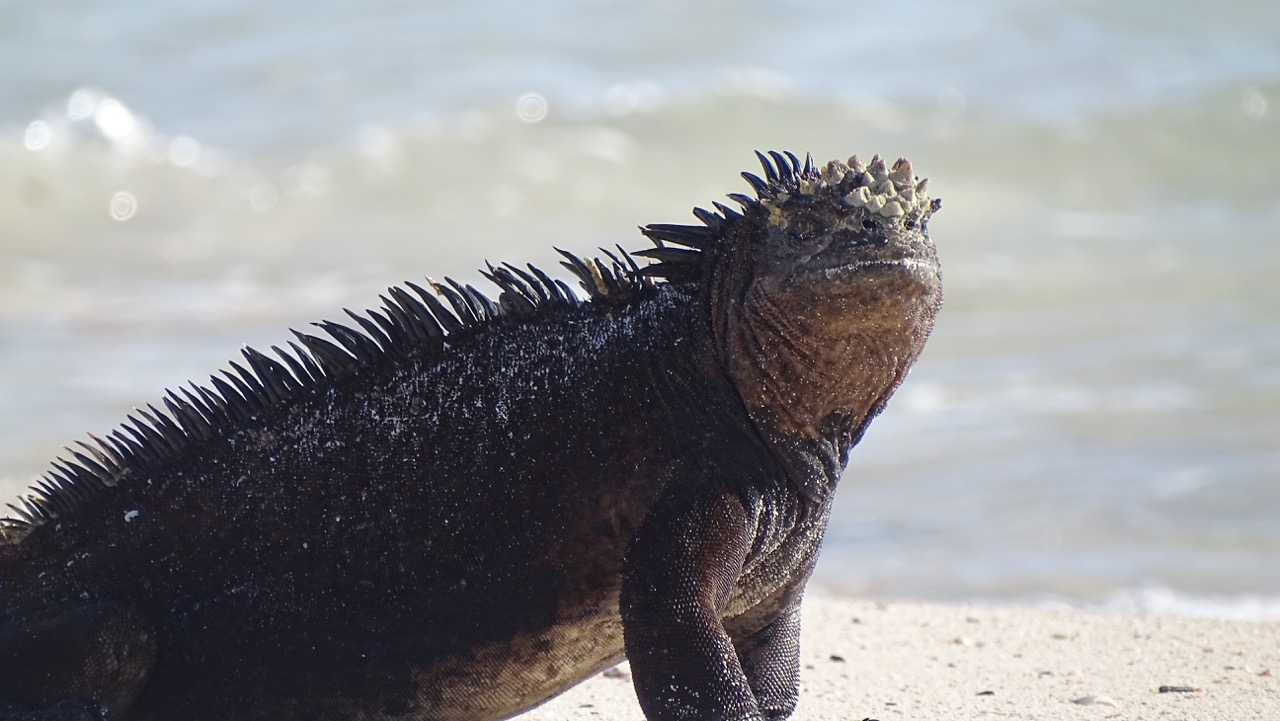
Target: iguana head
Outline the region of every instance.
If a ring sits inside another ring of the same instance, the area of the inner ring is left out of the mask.
[[[753,419],[767,438],[785,441],[829,441],[840,461],[872,417],[880,411],[922,349],[941,303],[940,266],[926,226],[941,202],[928,196],[928,181],[917,178],[910,162],[903,159],[890,166],[877,156],[865,164],[857,156],[817,167],[790,154],[760,155],[765,177],[744,173],[757,196],[730,195],[742,208],[741,212],[716,203],[717,212],[695,210],[705,227],[658,225],[644,229],[656,242],[682,244],[691,250],[663,247],[643,254],[662,260],[656,273],[676,281],[697,279],[706,290],[712,331],[721,365],[732,377]]]
[[[911,163],[902,158],[890,168],[878,155],[865,165],[856,155],[847,162],[832,161],[820,170],[807,161],[803,166],[792,156],[765,163],[767,180],[745,173],[759,197],[731,196],[743,205],[745,218],[713,267],[722,322],[732,325],[744,311],[804,324],[806,332],[829,336],[866,333],[874,327],[913,325],[923,319],[931,323],[940,291],[938,260],[927,230],[927,221],[942,203],[927,194],[928,181],[915,177]]]

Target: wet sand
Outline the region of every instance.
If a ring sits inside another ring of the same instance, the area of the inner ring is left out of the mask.
[[[1112,719],[1188,721],[1272,721],[1280,717],[1280,623],[1225,621],[1176,617],[1090,613],[1081,611],[866,602],[816,595],[806,600],[802,648],[802,696],[794,721],[881,719],[993,719],[1034,721]],[[561,721],[595,719],[642,721],[625,664],[586,682],[521,718],[529,720]]]

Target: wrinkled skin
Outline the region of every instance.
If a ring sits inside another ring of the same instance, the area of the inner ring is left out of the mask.
[[[526,710],[625,657],[630,660],[639,703],[648,719],[785,719],[797,704],[799,610],[847,455],[918,357],[941,301],[938,265],[924,222],[936,207],[907,199],[885,211],[885,165],[833,164],[820,172],[775,154],[742,213],[702,214],[705,226],[648,226],[646,234],[699,252],[650,251],[660,283],[621,268],[580,261],[575,271],[596,300],[581,304],[506,298],[502,317],[450,329],[450,318],[404,301],[386,315],[422,336],[413,342],[395,337],[367,358],[335,360],[305,341],[323,375],[297,383],[304,370],[254,370],[266,380],[205,426],[164,429],[140,451],[105,460],[80,457],[71,483],[15,522],[0,549],[0,721],[84,719],[501,719]],[[438,322],[450,331],[445,342],[422,330]],[[899,164],[900,190],[916,180]]]

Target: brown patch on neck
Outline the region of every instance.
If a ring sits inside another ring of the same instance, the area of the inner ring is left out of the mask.
[[[879,308],[876,304],[864,306],[854,297],[843,299],[843,304],[863,306],[856,309],[842,306],[840,300],[825,306],[797,307],[806,300],[764,281],[752,284],[742,298],[738,311],[724,329],[728,368],[754,421],[787,438],[817,439],[839,419],[859,425],[888,399],[914,363],[933,324],[929,299],[922,298],[921,313],[903,313],[904,307]]]

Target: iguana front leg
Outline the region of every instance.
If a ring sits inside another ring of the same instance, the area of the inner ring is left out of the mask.
[[[648,721],[671,721],[695,719],[706,721],[756,721],[764,717],[734,645],[720,620],[749,549],[751,528],[745,507],[730,493],[710,496],[679,489],[657,500],[638,529],[624,557],[620,603],[626,653],[630,662],[638,699]],[[766,660],[752,656],[753,663]]]

